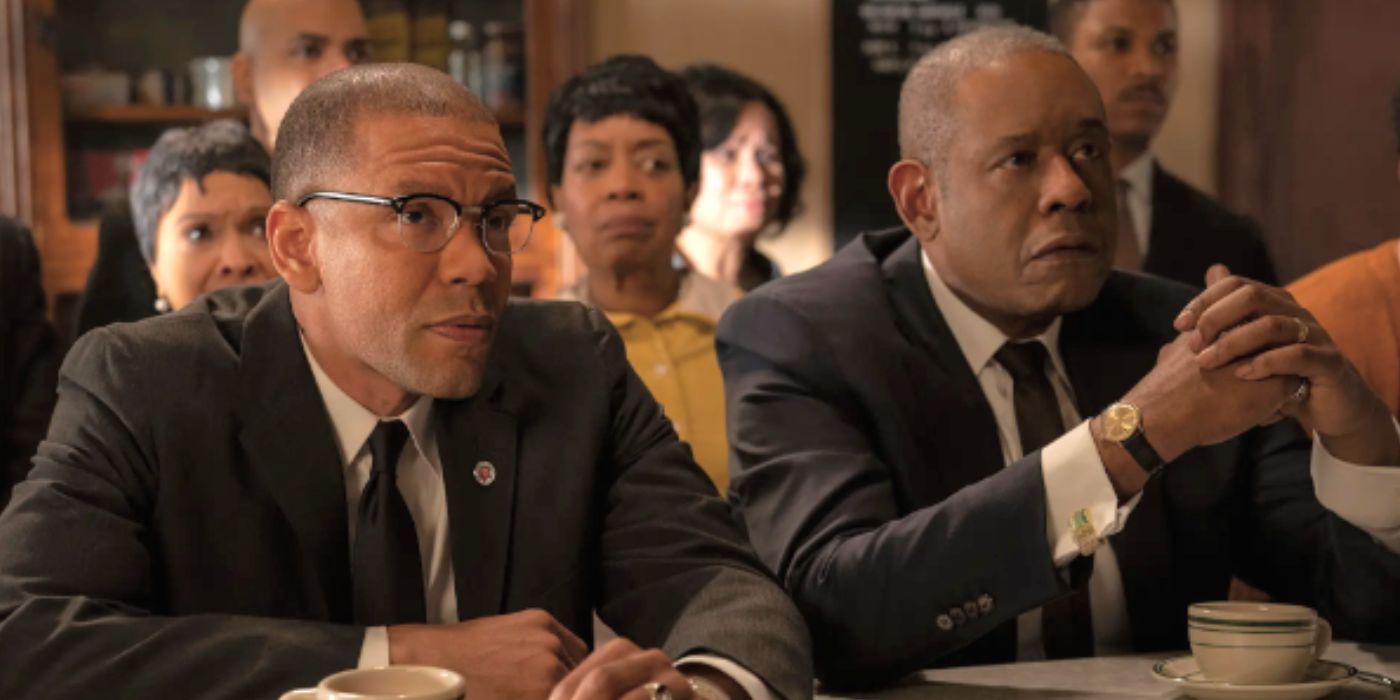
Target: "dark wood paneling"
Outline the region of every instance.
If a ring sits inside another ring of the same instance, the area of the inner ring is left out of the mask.
[[[1289,281],[1326,262],[1400,234],[1400,185],[1396,179],[1396,139],[1391,125],[1389,101],[1400,83],[1400,2],[1390,0],[1224,0],[1223,7],[1220,160],[1220,194],[1227,204],[1254,217],[1262,224],[1281,277]]]

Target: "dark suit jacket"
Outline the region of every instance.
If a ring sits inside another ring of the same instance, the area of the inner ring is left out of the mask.
[[[924,666],[1014,661],[1016,616],[1064,592],[1047,547],[1045,492],[1038,451],[1005,467],[990,406],[927,288],[916,239],[902,230],[862,235],[821,268],[772,282],[733,305],[720,323],[717,342],[726,384],[733,489],[756,550],[796,599],[811,627],[819,677],[842,684],[878,684]],[[1181,456],[1149,484],[1122,532],[1110,539],[1122,573],[1133,644],[1140,651],[1185,648],[1185,607],[1189,602],[1224,598],[1234,574],[1282,599],[1318,605],[1342,637],[1400,640],[1400,558],[1320,506],[1309,476],[1310,442],[1291,421]],[[1175,336],[1171,320],[1192,295],[1187,287],[1146,276],[1114,272],[1091,307],[1064,317],[1060,347],[1081,416],[1091,417],[1122,395],[1154,365],[1158,348]],[[984,601],[988,610],[946,632],[934,622],[951,608]]]
[[[1144,271],[1199,288],[1204,286],[1205,273],[1212,264],[1223,263],[1235,274],[1270,284],[1278,284],[1277,276],[1257,223],[1231,211],[1209,196],[1167,172],[1157,165],[1153,173],[1153,205],[1148,250],[1143,263]]]
[[[13,221],[0,217],[0,508],[4,508],[11,486],[24,478],[29,469],[36,447],[44,435],[54,403],[56,356],[54,335],[45,315],[45,298],[37,252],[27,232]]]
[[[353,624],[343,472],[331,425],[298,339],[286,287],[281,281],[209,294],[181,313],[94,330],[76,344],[62,369],[57,411],[32,473],[0,520],[0,697],[271,697],[356,664],[365,630]],[[740,662],[789,698],[812,694],[809,643],[799,614],[749,550],[727,505],[718,497],[626,361],[621,341],[601,314],[576,303],[512,302],[502,318],[487,377],[475,398],[435,404],[460,616],[466,619],[541,607],[588,640],[594,610],[620,634],[675,655],[705,650]],[[488,488],[470,476],[479,459],[493,462],[499,476]]]

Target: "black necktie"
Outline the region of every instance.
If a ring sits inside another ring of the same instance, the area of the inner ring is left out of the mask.
[[[357,526],[352,558],[355,613],[355,623],[371,626],[426,622],[426,615],[419,548],[413,518],[396,484],[397,463],[408,436],[408,430],[400,420],[380,421],[369,439],[372,461],[371,473],[360,497]]]
[[[1014,407],[1023,454],[1029,454],[1065,434],[1065,427],[1059,404],[1046,372],[1048,353],[1043,344],[1037,341],[1022,343],[1007,342],[995,355],[995,359],[1012,376],[1014,384]],[[1070,564],[1071,590],[1042,606],[1042,636],[1046,658],[1053,659],[1093,656],[1094,652],[1091,610],[1087,587],[1089,576],[1092,572],[1092,556],[1080,556]]]

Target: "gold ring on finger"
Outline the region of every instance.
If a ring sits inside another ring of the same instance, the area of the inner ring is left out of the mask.
[[[1298,327],[1297,340],[1297,344],[1305,344],[1309,338],[1310,328],[1306,322],[1300,318],[1294,317],[1294,320]]]

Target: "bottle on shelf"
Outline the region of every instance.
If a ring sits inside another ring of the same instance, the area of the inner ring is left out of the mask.
[[[523,29],[519,24],[500,22],[487,22],[484,26],[485,41],[482,48],[484,81],[482,97],[487,106],[498,112],[520,111],[523,105]]]
[[[369,31],[375,60],[381,62],[407,62],[411,59],[412,33],[408,4],[403,0],[369,0],[365,6]]]
[[[439,70],[446,70],[449,49],[448,6],[447,0],[414,0],[412,15],[412,57],[414,62],[433,67]]]
[[[470,22],[463,20],[454,20],[448,26],[449,46],[447,56],[447,72],[459,83],[465,86],[474,94],[484,99],[484,79],[482,50],[474,27]]]

